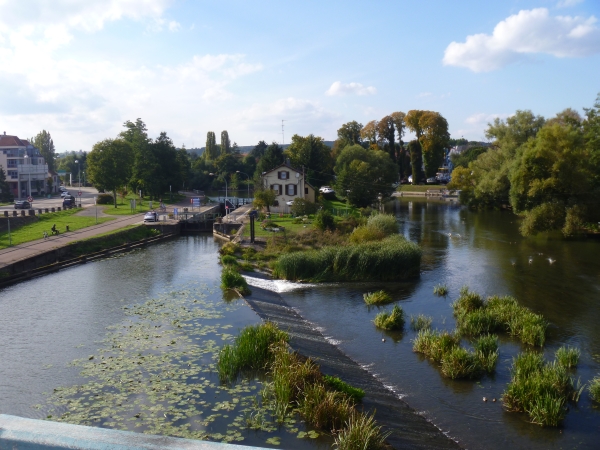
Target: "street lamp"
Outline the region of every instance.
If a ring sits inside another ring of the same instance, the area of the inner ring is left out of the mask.
[[[79,183],[79,187],[81,187],[81,173],[79,160],[78,160],[73,161],[77,164],[78,164],[78,173]]]
[[[227,205],[227,201],[228,187],[226,177],[223,177],[223,179],[226,185],[225,200],[226,212],[226,214],[228,210]],[[210,176],[218,176],[214,173],[209,173]]]
[[[246,175],[248,180],[247,182],[248,196],[248,200],[250,199],[249,190],[249,175],[245,173],[238,170],[235,172],[238,173]]]
[[[31,196],[31,167],[28,167],[28,196]],[[26,153],[24,156],[25,161],[25,165],[28,165],[28,159],[29,157]]]

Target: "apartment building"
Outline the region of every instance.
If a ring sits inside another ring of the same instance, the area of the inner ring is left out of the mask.
[[[28,141],[15,136],[7,135],[5,131],[0,137],[0,166],[4,169],[9,186],[14,197],[22,199],[32,195],[43,195],[47,190],[48,166],[41,155],[39,150]]]

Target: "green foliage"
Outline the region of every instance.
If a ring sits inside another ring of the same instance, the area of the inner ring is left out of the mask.
[[[242,371],[255,371],[264,368],[273,361],[274,356],[271,350],[271,345],[280,341],[286,341],[289,339],[287,333],[280,331],[275,325],[270,322],[254,326],[249,326],[243,329],[236,338],[232,345],[225,345],[218,354],[217,367],[221,381],[229,383],[234,382]]]
[[[571,368],[576,367],[578,363],[580,355],[580,349],[562,346],[555,351],[555,358],[557,363],[567,368]]]
[[[296,197],[293,202],[292,206],[290,208],[291,213],[297,216],[302,216],[315,214],[317,211],[318,205],[305,199],[298,197]]]
[[[321,209],[316,215],[314,221],[314,226],[318,229],[322,231],[329,230],[335,230],[335,220],[333,216],[329,211],[325,209]]]
[[[114,199],[113,195],[109,194],[99,194],[97,198],[97,204],[102,204],[100,205],[108,204],[112,204],[114,203]]]
[[[390,433],[383,433],[381,427],[376,424],[374,416],[364,413],[354,413],[346,423],[346,426],[335,436],[335,445],[338,450],[381,450],[385,448],[385,440]]]
[[[234,242],[227,242],[219,249],[219,253],[222,255],[233,255],[241,252],[241,248],[240,245]]]
[[[348,200],[351,205],[359,207],[365,207],[375,203],[380,195],[384,198],[389,197],[394,190],[392,183],[396,182],[398,177],[397,167],[387,153],[379,150],[367,150],[359,145],[345,147],[337,159],[334,170],[336,174],[336,188],[339,193],[347,193]]]
[[[341,429],[346,421],[353,415],[353,407],[352,400],[343,394],[334,390],[329,392],[322,384],[309,384],[304,390],[301,398],[299,402],[299,412],[307,423],[315,427],[327,430],[332,430]]]
[[[270,212],[270,206],[273,206],[276,198],[276,194],[274,190],[261,188],[255,191],[253,205],[255,208],[260,209],[265,208]]]
[[[306,172],[306,178],[308,182],[314,185],[318,185],[328,182],[330,177],[333,166],[333,161],[331,155],[331,149],[324,142],[323,138],[315,136],[311,134],[305,137],[296,134],[292,136],[291,143],[285,152],[289,158],[292,166],[297,167],[304,167]]]
[[[392,297],[387,293],[383,290],[373,292],[365,293],[363,296],[364,300],[367,305],[381,305],[389,303],[393,301]]]
[[[398,234],[377,242],[324,247],[318,250],[313,250],[287,253],[279,256],[273,267],[273,275],[279,278],[291,280],[318,281],[385,281],[400,280],[418,276],[420,272],[421,249]]]
[[[441,362],[441,372],[447,377],[452,379],[467,378],[477,378],[481,375],[482,368],[479,360],[475,354],[459,346],[455,346],[443,355]]]
[[[422,150],[422,155],[426,176],[429,177],[434,176],[443,161],[444,153],[444,149],[448,147],[450,136],[448,130],[448,124],[445,118],[437,112],[432,111],[414,110],[409,110],[404,119],[407,127],[416,134]],[[420,171],[419,161],[412,162],[413,149],[411,149],[411,163],[413,163],[413,182],[416,184],[418,180],[415,176],[415,162],[417,163],[417,169]],[[413,150],[417,151],[416,146]]]
[[[14,198],[11,192],[10,187],[6,179],[6,174],[3,168],[0,166],[0,202],[13,202]]]
[[[219,150],[216,143],[216,137],[214,131],[208,131],[207,135],[204,154],[203,155],[205,160],[215,160],[219,155]]]
[[[520,306],[514,298],[509,296],[503,297],[491,297],[485,302],[477,293],[471,292],[466,288],[462,288],[460,298],[452,304],[457,322],[457,330],[459,334],[467,336],[475,336],[498,331],[502,331],[519,338],[523,343],[534,346],[543,346],[545,340],[548,323],[542,316],[532,312],[527,308]]]
[[[359,243],[373,241],[379,241],[385,237],[384,232],[378,229],[370,227],[365,225],[357,227],[353,230],[349,238],[350,242],[357,244]]]
[[[239,272],[230,266],[225,266],[221,274],[221,288],[226,289],[234,289],[238,291],[241,295],[247,295],[251,292],[245,279]]]
[[[398,233],[398,224],[397,220],[395,216],[391,214],[375,214],[370,216],[367,220],[367,227],[381,231],[385,236],[387,236]]]
[[[473,345],[477,359],[482,368],[487,372],[492,372],[495,368],[499,353],[498,352],[498,340],[497,336],[488,334],[480,337],[474,341]]]
[[[448,293],[448,289],[446,285],[436,284],[438,285],[434,286],[434,290],[433,291],[435,295],[442,296],[446,296]]]
[[[259,160],[256,171],[259,176],[263,173],[273,169],[280,165],[284,163],[284,158],[283,149],[274,141],[272,144],[267,147],[262,158]]]
[[[225,266],[238,266],[238,262],[236,257],[231,255],[225,255],[221,256],[221,263]]]
[[[482,154],[489,150],[489,147],[478,146],[474,146],[468,148],[459,154],[454,154],[450,156],[451,161],[455,168],[460,167],[464,168],[468,168],[469,163],[475,160]]]
[[[419,331],[413,342],[413,352],[422,353],[434,361],[440,363],[443,357],[443,356],[455,347],[459,346],[460,338],[458,335],[450,333],[446,331],[436,331],[428,328],[424,328]]]
[[[126,184],[131,176],[131,169],[134,155],[130,143],[123,139],[106,139],[106,140],[96,143],[88,156],[88,176],[91,182],[98,188],[103,188],[113,192],[115,205],[116,208],[116,193],[118,189]]]
[[[379,328],[392,331],[393,330],[399,330],[403,328],[404,324],[404,314],[401,306],[395,305],[390,313],[385,311],[378,313],[374,320],[375,325]]]
[[[590,382],[588,388],[590,395],[594,401],[599,402],[600,402],[600,376],[595,376]]]
[[[412,184],[418,184],[424,181],[422,174],[423,174],[422,167],[423,166],[422,149],[421,145],[418,140],[411,140],[408,145],[408,151],[410,155],[411,164],[412,170]]]
[[[425,329],[430,329],[433,320],[431,316],[427,316],[420,314],[415,317],[411,315],[410,320],[410,325],[411,329],[418,332]]]
[[[565,416],[567,411],[566,407],[567,401],[577,401],[582,389],[576,389],[573,378],[569,376],[565,366],[555,361],[551,363],[544,362],[542,355],[528,352],[518,355],[513,361],[511,372],[511,380],[502,397],[503,405],[510,411],[527,413],[532,422],[544,426],[558,426]]]
[[[364,390],[354,387],[347,383],[341,380],[340,378],[327,375],[323,375],[323,379],[327,384],[330,387],[335,390],[343,393],[349,396],[355,402],[360,402],[365,395]]]

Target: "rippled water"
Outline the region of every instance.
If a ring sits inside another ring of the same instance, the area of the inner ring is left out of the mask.
[[[524,415],[504,412],[499,400],[509,378],[509,368],[513,357],[525,347],[507,337],[501,338],[500,355],[495,376],[483,378],[480,382],[454,381],[444,378],[435,364],[412,352],[412,340],[416,336],[407,323],[411,315],[425,314],[433,316],[433,328],[453,330],[455,324],[450,305],[464,284],[485,295],[508,294],[515,296],[521,304],[541,313],[552,323],[545,349],[548,359],[561,344],[576,346],[582,350],[579,366],[573,375],[584,383],[600,372],[600,242],[539,238],[523,238],[519,236],[517,219],[509,212],[471,212],[457,205],[442,202],[402,199],[388,205],[388,211],[397,216],[402,234],[423,246],[423,273],[418,281],[380,285],[369,284],[309,285],[280,282],[272,283],[272,288],[281,293],[285,300],[339,345],[341,349],[371,372],[444,431],[470,449],[503,449],[507,447],[518,449],[599,448],[600,408],[592,403],[588,393],[584,392],[577,406],[572,406],[561,429],[544,428],[528,423]],[[380,309],[365,306],[362,295],[380,286],[392,293],[404,309],[407,320],[404,332],[388,333],[376,329],[371,321]],[[434,296],[433,287],[439,283],[446,284],[450,291],[447,298]],[[495,403],[482,401],[483,397],[499,399]]]

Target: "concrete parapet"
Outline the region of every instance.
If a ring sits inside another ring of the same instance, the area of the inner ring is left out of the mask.
[[[15,416],[0,414],[0,450],[8,449],[13,450],[58,450],[62,449],[129,450],[139,450],[143,449],[154,450],[260,450],[259,448],[170,437],[99,428],[23,418]]]

